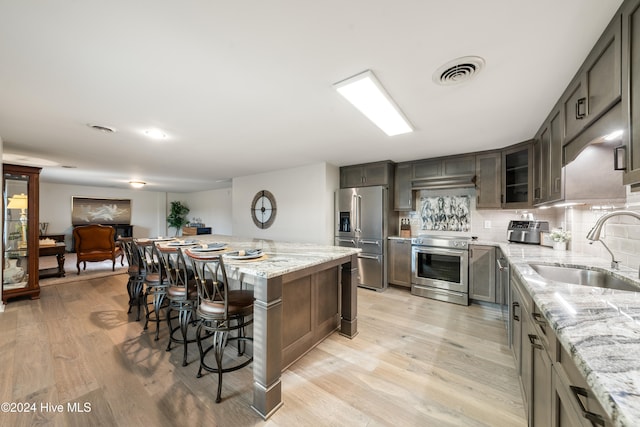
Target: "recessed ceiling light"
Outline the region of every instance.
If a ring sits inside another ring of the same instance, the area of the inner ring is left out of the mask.
[[[402,112],[395,103],[375,76],[371,70],[366,71],[334,84],[335,89],[371,121],[389,136],[397,135],[412,132],[413,128]]]
[[[112,127],[102,125],[92,124],[90,124],[86,125],[95,130],[97,130],[106,133],[115,133],[116,131],[116,129]]]
[[[130,181],[129,184],[134,188],[140,188],[144,187],[145,184],[146,186],[146,182],[140,181]]]
[[[148,129],[144,131],[145,135],[153,139],[165,139],[167,136],[162,130],[158,129]]]

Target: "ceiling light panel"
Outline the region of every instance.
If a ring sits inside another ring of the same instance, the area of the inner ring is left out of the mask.
[[[366,71],[334,84],[334,88],[354,106],[389,136],[397,135],[412,132],[413,128],[406,117],[395,103],[375,76],[371,70]]]
[[[144,133],[147,137],[158,140],[167,138],[167,136],[162,130],[158,129],[148,129],[144,131]]]

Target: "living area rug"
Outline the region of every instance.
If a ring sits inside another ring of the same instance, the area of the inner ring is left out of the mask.
[[[115,271],[112,271],[113,262],[109,260],[100,262],[86,262],[86,270],[82,270],[83,264],[80,265],[81,270],[79,276],[77,273],[76,262],[77,258],[75,253],[65,253],[65,277],[56,277],[40,279],[39,283],[41,287],[50,285],[75,282],[122,274],[127,274],[128,265],[125,258],[123,267],[120,261],[120,256],[116,261]],[[39,269],[52,268],[57,267],[57,260],[55,256],[39,257]]]

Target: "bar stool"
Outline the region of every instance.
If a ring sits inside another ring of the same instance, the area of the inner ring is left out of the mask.
[[[118,241],[128,262],[128,270],[129,278],[127,284],[127,290],[129,297],[129,308],[127,314],[131,313],[133,305],[137,305],[137,314],[136,321],[140,320],[141,309],[145,272],[140,263],[138,254],[133,241],[133,237],[120,237]]]
[[[216,398],[216,403],[221,402],[222,374],[240,369],[253,361],[252,355],[232,366],[223,367],[223,359],[224,351],[228,341],[238,341],[238,356],[244,356],[245,346],[246,341],[253,341],[252,337],[246,337],[246,327],[253,323],[253,307],[254,297],[252,291],[244,290],[230,290],[225,267],[222,256],[203,255],[194,253],[187,249],[186,254],[191,261],[197,283],[198,301],[196,312],[200,320],[197,328],[196,335],[200,357],[200,365],[197,376],[201,378],[203,370],[218,374],[218,386]],[[207,364],[205,360],[206,356],[213,349],[216,367]],[[209,347],[203,349],[203,340],[211,337],[213,341]],[[228,337],[231,331],[238,331],[237,337]],[[202,336],[203,328],[210,336]]]
[[[134,244],[137,250],[141,265],[145,272],[144,282],[145,288],[143,298],[146,316],[144,328],[146,330],[150,321],[156,323],[155,341],[159,340],[159,333],[160,321],[165,320],[162,316],[162,310],[166,305],[166,290],[169,284],[161,264],[160,257],[153,241],[147,240],[134,239]],[[149,309],[150,304],[154,310]]]
[[[166,317],[169,329],[169,338],[166,351],[171,351],[171,343],[179,343],[183,345],[183,361],[182,366],[187,366],[187,345],[196,341],[196,338],[189,339],[187,334],[189,325],[194,325],[196,321],[196,317],[195,310],[197,302],[197,290],[196,281],[192,270],[188,267],[181,249],[164,245],[158,244],[157,248],[161,258],[162,266],[165,272],[169,284],[166,290],[166,294],[168,301],[168,305],[166,311]],[[178,318],[178,326],[173,327],[172,321]],[[172,311],[177,311],[177,316],[172,316]],[[174,335],[180,330],[180,338]]]

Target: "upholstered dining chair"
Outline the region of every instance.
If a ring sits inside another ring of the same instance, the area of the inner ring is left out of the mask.
[[[244,344],[254,339],[246,335],[246,327],[253,323],[253,312],[254,296],[252,291],[239,289],[240,290],[230,290],[225,265],[222,256],[203,255],[192,252],[187,248],[186,254],[191,261],[196,280],[198,296],[196,312],[200,320],[197,327],[196,336],[200,357],[200,365],[197,376],[201,378],[203,370],[218,374],[218,385],[216,397],[216,403],[221,402],[222,377],[223,373],[234,371],[246,366],[253,361],[253,355],[244,354],[246,349]],[[223,366],[224,351],[228,341],[238,340],[238,355],[241,359],[232,361],[231,366]],[[206,363],[206,356],[212,350],[214,355],[215,366]],[[204,348],[203,341],[212,338],[211,344]],[[237,331],[237,336],[229,337],[232,331]],[[203,337],[203,329],[206,333]]]
[[[163,310],[166,306],[166,290],[169,284],[164,271],[162,267],[161,258],[153,241],[145,239],[134,239],[134,245],[139,256],[140,264],[144,271],[144,293],[142,299],[146,314],[144,329],[146,330],[150,321],[156,323],[155,340],[156,342],[159,338],[160,321],[164,320],[163,314]]]
[[[76,265],[79,276],[80,272],[80,263],[83,263],[83,270],[86,270],[86,262],[96,262],[108,260],[112,260],[113,264],[112,270],[115,271],[115,265],[117,257],[121,256],[121,263],[124,267],[124,255],[120,248],[115,241],[115,230],[113,227],[94,224],[88,224],[90,225],[78,226],[73,229],[74,248],[76,253],[77,261]]]
[[[170,351],[172,343],[183,344],[183,366],[187,365],[187,345],[196,341],[195,337],[188,338],[188,330],[190,325],[195,325],[196,319],[195,311],[197,300],[197,289],[193,271],[187,263],[181,249],[176,247],[171,247],[158,243],[156,245],[161,258],[162,266],[169,284],[166,290],[168,305],[166,309],[166,317],[169,329],[169,337],[166,351]],[[177,317],[178,325],[174,327],[172,323]],[[173,311],[177,312],[177,316],[172,316]]]
[[[117,240],[128,262],[128,272],[129,278],[127,284],[127,290],[129,297],[129,308],[127,314],[131,313],[134,304],[137,308],[137,315],[136,320],[139,321],[140,319],[143,291],[145,274],[146,272],[141,264],[138,252],[136,248],[132,237],[121,237]]]

